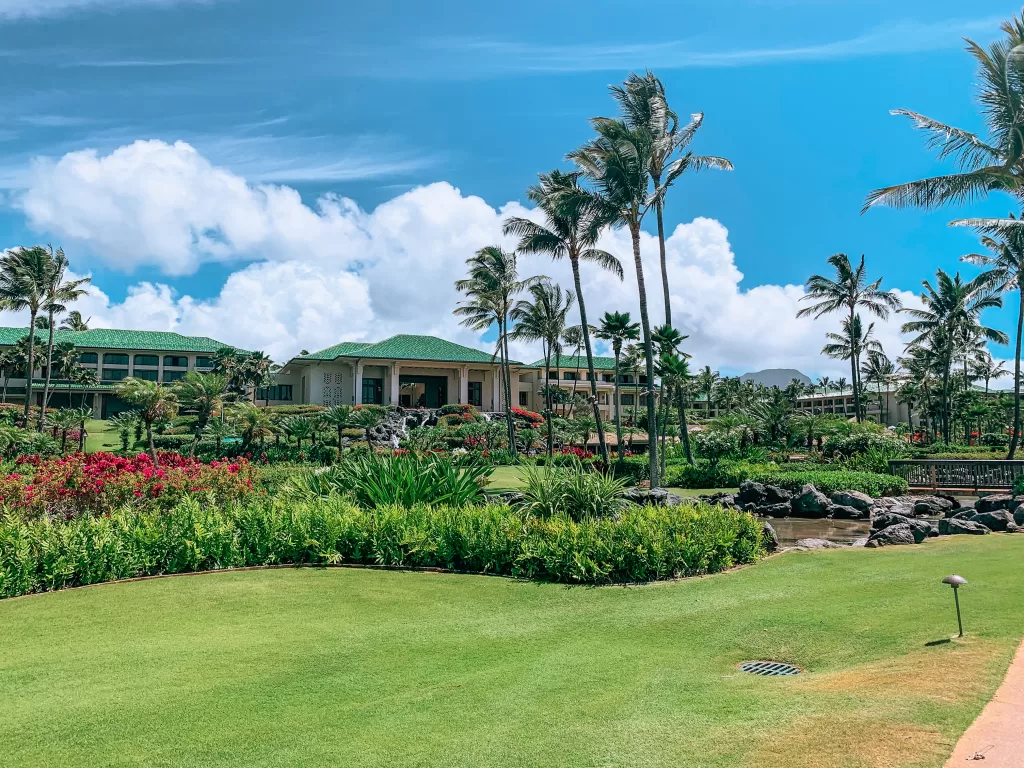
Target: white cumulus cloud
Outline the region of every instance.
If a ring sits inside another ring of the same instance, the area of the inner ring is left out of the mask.
[[[348,198],[328,194],[309,204],[292,187],[251,183],[235,173],[212,164],[188,144],[141,140],[104,155],[88,149],[34,164],[30,185],[17,202],[31,226],[63,243],[70,253],[83,251],[121,270],[153,265],[171,277],[193,272],[204,262],[238,261],[239,266],[212,300],[179,295],[168,284],[144,283],[133,286],[124,302],[112,302],[99,290],[82,304],[82,311],[104,326],[167,329],[210,336],[242,347],[264,349],[278,360],[345,340],[372,340],[396,333],[434,334],[487,349],[477,333],[461,327],[451,312],[459,299],[453,282],[464,274],[464,260],[483,245],[513,245],[500,231],[508,215],[537,216],[515,201],[497,208],[444,182],[414,188],[367,212]],[[666,242],[674,324],[690,336],[686,344],[694,363],[736,372],[772,367],[797,367],[810,374],[850,375],[846,364],[820,357],[825,331],[838,329],[838,318],[796,319],[804,288],[796,285],[762,285],[744,289],[725,225],[710,218],[677,225]],[[591,325],[606,311],[629,311],[639,320],[635,265],[627,232],[606,232],[600,245],[623,260],[625,281],[585,264],[583,286]],[[641,244],[652,326],[664,321],[656,237],[644,233]],[[565,286],[573,285],[568,263],[524,256],[521,273],[548,275]],[[877,322],[876,331],[891,357],[902,352],[898,318]],[[531,362],[537,349],[517,343],[514,355]],[[917,302],[913,294],[901,293],[906,302]]]

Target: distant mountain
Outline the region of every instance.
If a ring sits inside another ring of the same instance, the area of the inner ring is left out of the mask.
[[[793,379],[797,379],[801,384],[808,385],[812,383],[810,378],[796,369],[766,369],[761,371],[746,373],[740,377],[741,381],[753,381],[758,384],[769,387],[777,386],[781,389],[786,387]]]

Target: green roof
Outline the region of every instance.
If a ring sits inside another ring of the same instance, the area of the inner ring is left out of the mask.
[[[561,356],[552,359],[551,366],[553,368],[574,369],[587,370],[588,368],[586,355],[581,356]],[[603,370],[614,371],[614,357],[593,356],[594,370]],[[533,363],[527,367],[542,369],[545,367],[545,361],[542,359]],[[628,372],[625,368],[622,372]]]
[[[163,351],[172,352],[213,352],[231,345],[203,336],[187,336],[171,332],[106,329],[92,329],[85,331],[55,330],[55,342],[72,342],[76,347],[87,348]],[[0,327],[0,345],[13,345],[28,333],[27,328]],[[48,339],[48,331],[36,330],[37,339],[44,341]]]
[[[373,343],[344,342],[312,354],[301,356],[297,359],[308,360],[333,360],[339,357],[351,357],[377,359],[408,360],[421,360],[446,362],[493,364],[496,360],[490,353],[457,344],[440,338],[429,336],[401,334]]]

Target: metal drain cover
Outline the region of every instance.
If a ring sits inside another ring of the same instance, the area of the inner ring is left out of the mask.
[[[799,668],[789,664],[777,662],[763,661],[749,661],[741,664],[738,667],[741,671],[762,676],[776,676],[795,675],[802,672]]]

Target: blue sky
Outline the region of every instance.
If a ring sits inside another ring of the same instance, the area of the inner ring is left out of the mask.
[[[312,209],[324,195],[341,195],[366,213],[422,185],[444,182],[497,208],[522,198],[525,187],[588,137],[587,117],[613,111],[606,85],[647,66],[662,77],[675,110],[707,114],[694,148],[731,158],[737,170],[687,178],[668,196],[668,228],[705,216],[724,226],[743,292],[761,285],[799,284],[833,252],[866,253],[872,274],[884,274],[886,285],[912,291],[939,266],[952,270],[975,242],[969,233],[947,229],[947,220],[971,212],[1006,213],[1011,201],[998,198],[972,208],[928,213],[880,210],[860,215],[862,199],[874,187],[922,176],[939,169],[908,122],[887,112],[903,106],[969,129],[981,129],[972,89],[974,69],[960,37],[989,42],[1016,6],[996,3],[757,0],[709,3],[647,2],[640,9],[613,2],[419,3],[396,0],[378,3],[130,0],[0,0],[0,68],[6,119],[0,126],[0,245],[63,242],[78,271],[90,271],[113,308],[143,282],[167,287],[176,306],[172,318],[145,321],[200,328],[187,307],[221,301],[225,282],[248,265],[283,260],[262,248],[227,243],[226,253],[181,262],[147,258],[141,241],[137,259],[114,255],[101,230],[119,227],[117,216],[138,219],[151,209],[92,210],[80,201],[100,199],[87,186],[75,204],[80,227],[54,223],[70,201],[50,190],[51,216],[26,213],[25,195],[53,181],[36,161],[94,148],[100,159],[139,140],[184,141],[211,165],[251,185],[270,184],[293,188]],[[361,275],[359,253],[337,258],[338,270]],[[346,319],[323,317],[335,336],[346,334]],[[460,260],[468,254],[453,248],[423,258]],[[102,322],[124,319],[124,313],[97,307]],[[745,365],[727,355],[713,361],[727,368]],[[382,319],[387,310],[371,296],[372,311]],[[146,172],[144,163],[124,172],[133,179]],[[1008,327],[1010,316],[989,319]],[[117,195],[118,205],[138,189]],[[225,239],[211,224],[211,238]],[[303,329],[288,327],[296,341]]]

